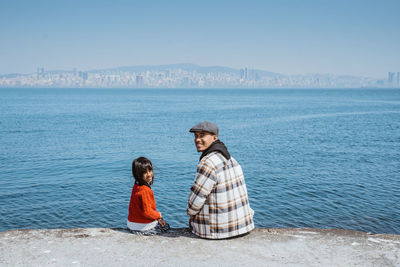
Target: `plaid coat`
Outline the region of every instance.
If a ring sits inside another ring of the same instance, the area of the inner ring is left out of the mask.
[[[228,161],[223,155],[218,152],[212,152],[200,160],[197,169],[197,173],[188,199],[187,214],[193,216],[191,222],[192,232],[197,235],[204,238],[217,239],[226,238],[246,233],[254,229],[254,224],[253,219],[254,211],[250,208],[247,191],[242,170],[238,162],[232,156]]]

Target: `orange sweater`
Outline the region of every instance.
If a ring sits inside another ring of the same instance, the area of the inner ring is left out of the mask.
[[[156,210],[156,205],[154,195],[150,187],[143,185],[141,186],[136,183],[133,187],[129,206],[129,210],[128,221],[136,223],[150,223],[157,219],[161,218],[161,214]]]

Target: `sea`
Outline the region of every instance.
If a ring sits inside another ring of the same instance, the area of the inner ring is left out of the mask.
[[[278,228],[333,228],[357,230],[366,232],[400,234],[400,89],[120,89],[0,88],[0,230],[91,227],[126,227],[131,190],[134,182],[131,170],[132,160],[143,155],[151,160],[155,169],[154,192],[158,209],[172,228],[187,227],[189,218],[186,214],[187,201],[200,155],[195,148],[193,135],[188,130],[197,123],[206,120],[216,123],[220,129],[220,140],[224,142],[231,154],[242,166],[248,191],[250,205],[255,212],[254,220],[257,227]]]

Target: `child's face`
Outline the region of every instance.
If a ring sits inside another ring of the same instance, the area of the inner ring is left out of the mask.
[[[152,170],[150,170],[144,174],[143,179],[146,183],[150,184],[152,182],[154,175]]]

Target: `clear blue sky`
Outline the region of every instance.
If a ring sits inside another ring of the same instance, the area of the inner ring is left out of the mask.
[[[324,73],[361,75],[375,77],[386,77],[388,71],[400,71],[400,0],[321,0],[317,1],[297,0],[262,1],[248,0],[157,1],[99,0],[94,1],[28,0],[2,0],[0,6],[0,73],[30,73],[40,66],[50,69],[71,69],[75,67],[84,70],[119,66],[168,64],[173,63],[192,63],[202,65],[219,65],[240,68],[244,66],[289,74]]]

